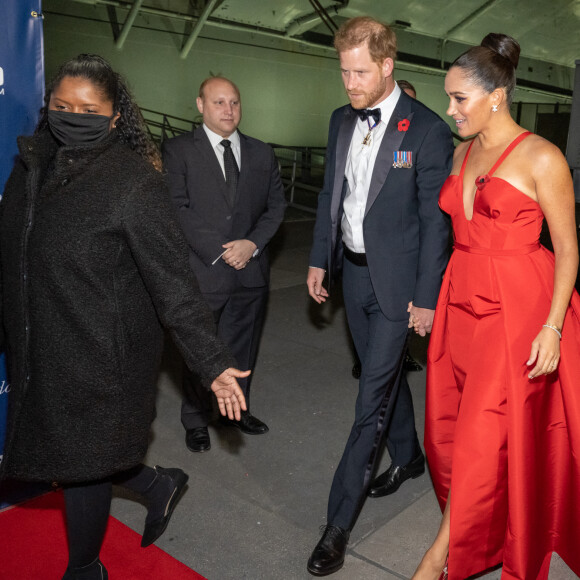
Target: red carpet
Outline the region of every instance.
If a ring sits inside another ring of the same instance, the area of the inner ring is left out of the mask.
[[[68,556],[64,515],[64,501],[61,493],[52,492],[0,513],[0,580],[60,580],[66,568]],[[108,570],[110,580],[206,580],[201,576],[154,545],[144,549],[140,547],[141,536],[111,516],[101,553],[101,559]]]

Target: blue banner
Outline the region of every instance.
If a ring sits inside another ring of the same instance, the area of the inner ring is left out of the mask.
[[[43,104],[44,86],[43,32],[42,25],[41,0],[1,0],[0,5],[0,193],[4,190],[5,183],[13,167],[17,152],[16,136],[32,133],[38,120],[39,111]],[[9,385],[2,356],[0,360],[0,460],[3,447],[5,434],[6,414]]]

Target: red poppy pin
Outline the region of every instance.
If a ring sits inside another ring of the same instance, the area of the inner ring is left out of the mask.
[[[490,178],[488,174],[484,174],[486,175],[481,175],[477,177],[475,181],[477,189],[478,190],[482,190],[485,186],[490,180]]]
[[[398,131],[401,131],[406,132],[408,129],[410,125],[410,121],[408,119],[404,119],[398,123]]]

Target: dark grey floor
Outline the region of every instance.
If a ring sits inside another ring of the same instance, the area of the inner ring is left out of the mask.
[[[351,424],[358,383],[351,377],[352,357],[339,291],[333,292],[333,301],[319,308],[307,295],[305,283],[313,222],[310,215],[289,209],[288,218],[273,243],[272,286],[267,319],[252,389],[252,412],[268,423],[271,432],[262,436],[242,436],[237,430],[211,427],[212,447],[209,453],[193,454],[186,449],[180,419],[179,356],[172,347],[168,347],[159,383],[158,414],[146,463],[181,467],[190,475],[189,486],[180,502],[167,529],[157,545],[210,580],[296,580],[312,578],[306,571],[306,562],[319,537],[319,526],[325,522],[327,496],[334,470],[340,458]],[[438,528],[440,516],[428,474],[404,484],[394,496],[367,501],[352,535],[344,569],[331,577],[337,580],[409,579]],[[143,506],[119,495],[113,501],[113,515],[141,533],[146,512]],[[421,440],[423,438],[425,372],[409,373]],[[554,555],[550,579],[561,580],[575,577],[558,557]],[[424,364],[427,340],[416,338],[410,346],[413,356]],[[499,579],[500,570],[486,575],[486,579]],[[381,459],[381,470],[389,465],[388,455]]]

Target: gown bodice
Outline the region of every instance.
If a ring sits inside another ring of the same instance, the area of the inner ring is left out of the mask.
[[[449,175],[442,189],[439,202],[441,209],[451,216],[456,245],[502,253],[537,248],[543,220],[543,214],[539,204],[507,181],[494,175],[495,171],[511,151],[525,138],[532,133],[526,132],[519,135],[507,148],[487,174],[477,177],[475,184],[477,190],[475,195],[472,220],[467,220],[465,213],[463,199],[463,185],[465,168],[473,143],[468,148],[459,175]]]

